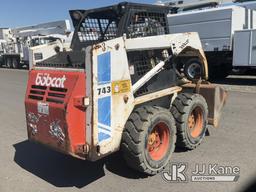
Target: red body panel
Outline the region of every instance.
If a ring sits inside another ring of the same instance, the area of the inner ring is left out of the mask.
[[[86,120],[85,109],[81,102],[81,106],[77,105],[77,100],[82,101],[86,94],[85,79],[86,77],[84,72],[78,72],[56,71],[49,70],[45,71],[33,70],[29,74],[25,103],[27,123],[28,136],[30,140],[44,144],[64,153],[70,154],[80,158],[85,158],[77,149],[86,144]]]

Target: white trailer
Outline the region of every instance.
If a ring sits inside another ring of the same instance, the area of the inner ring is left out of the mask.
[[[48,44],[52,46],[54,45],[59,47],[56,50],[58,51],[64,47],[65,40],[67,39],[66,34],[71,33],[71,28],[70,24],[68,20],[64,20],[62,21],[58,21],[45,23],[31,26],[12,29],[0,29],[0,39],[2,40],[1,44],[0,53],[0,66],[4,66],[8,68],[19,68],[24,65],[29,67],[29,62],[30,57],[29,55],[30,49],[39,46]],[[46,59],[52,55],[42,53],[40,56],[40,59]],[[51,54],[57,54],[56,53]]]

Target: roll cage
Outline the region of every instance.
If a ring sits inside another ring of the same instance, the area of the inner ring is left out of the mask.
[[[169,11],[169,7],[165,6],[142,4],[124,2],[116,5],[88,10],[71,10],[70,14],[75,30],[72,42],[71,48],[74,50],[80,50],[90,45],[122,36],[126,34],[128,38],[144,37],[148,36],[168,34],[167,15]]]

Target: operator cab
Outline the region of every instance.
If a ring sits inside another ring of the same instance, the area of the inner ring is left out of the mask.
[[[50,66],[66,68],[85,68],[85,49],[89,46],[100,43],[104,41],[120,37],[126,34],[126,38],[132,38],[168,34],[169,32],[167,21],[167,15],[169,12],[169,7],[165,6],[144,4],[140,4],[123,2],[116,5],[106,7],[87,10],[71,10],[70,15],[75,29],[71,45],[72,52],[61,52],[54,56],[42,62],[36,64],[36,66],[45,67],[52,67]]]
[[[58,38],[49,36],[38,36],[34,37],[29,41],[30,47],[34,47],[36,46],[43,45],[55,42],[58,40],[62,41],[60,40],[62,39]]]

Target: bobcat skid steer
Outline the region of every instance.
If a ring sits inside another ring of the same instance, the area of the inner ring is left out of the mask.
[[[190,82],[175,69],[175,59],[188,50],[190,55],[197,55],[205,65],[204,77],[207,78],[207,62],[197,33],[190,33],[166,35],[164,23],[164,7],[125,3],[114,6],[86,11],[70,11],[75,30],[72,45],[72,51],[59,53],[55,56],[39,63],[30,71],[25,101],[28,137],[32,141],[45,145],[63,153],[85,160],[95,161],[121,149],[128,165],[134,169],[150,175],[156,174],[163,170],[170,160],[176,145],[189,150],[196,148],[202,141],[207,131],[208,124],[217,126],[222,108],[226,99],[226,92],[220,87],[209,83],[204,79],[200,79],[194,82]]]

